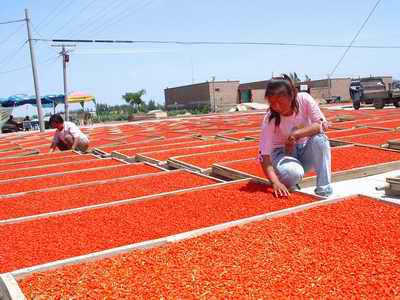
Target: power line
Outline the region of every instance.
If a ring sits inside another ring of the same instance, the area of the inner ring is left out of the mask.
[[[349,51],[360,34],[362,30],[363,30],[367,23],[370,18],[375,11],[377,7],[382,0],[378,0],[375,4],[371,11],[370,11],[368,15],[357,32],[339,60],[336,64],[331,73],[330,74],[331,77],[336,71],[339,66]]]
[[[61,4],[67,0],[62,0],[60,1],[59,1],[57,5],[40,21],[37,26],[37,28],[38,28],[44,24],[55,12],[59,10],[59,8],[63,5]]]
[[[112,18],[105,22],[94,31],[91,32],[92,35],[97,34],[101,32],[105,29],[122,21],[125,20],[128,16],[133,15],[137,13],[142,12],[142,10],[151,5],[155,0],[149,0],[141,5],[131,10],[124,10],[123,9],[122,14],[118,14]],[[110,21],[112,22],[107,22]]]
[[[93,49],[89,48],[82,48],[82,46],[79,50],[74,52],[74,54],[80,55],[91,54],[112,55],[125,54],[129,54],[150,53],[171,53],[171,51],[165,50],[143,50],[131,48],[116,48],[118,49],[112,48],[97,48]]]
[[[6,74],[23,70],[30,69],[31,67],[31,65],[30,64],[4,71],[0,71],[0,74]],[[59,56],[57,55],[56,57],[52,57],[48,59],[44,60],[46,61],[41,62],[41,65],[48,65],[56,62],[57,61]]]
[[[0,25],[4,25],[8,24],[21,22],[25,22],[25,19],[18,19],[20,20],[15,20],[0,22]]]
[[[65,6],[60,5],[53,11],[53,15],[50,19],[50,20],[44,23],[46,26],[53,22],[53,19],[54,21],[56,17],[62,13],[64,13],[67,8],[72,5],[75,0],[70,0]],[[42,21],[37,27],[38,29],[40,26],[44,26]],[[61,3],[66,1],[64,0]],[[58,10],[60,11],[57,11]]]
[[[0,61],[0,66],[3,66],[6,62],[10,62],[14,57],[18,55],[18,54],[24,47],[27,42],[27,40],[25,40],[17,49],[12,51],[11,53],[6,56],[1,60]]]
[[[21,26],[17,26],[19,27],[4,39],[5,40],[0,41],[0,47],[4,44],[20,31],[25,25],[23,24],[19,25]]]
[[[39,37],[44,38],[44,36],[38,31],[37,27],[32,24],[32,28],[33,30]]]
[[[98,8],[93,10],[92,9],[93,14],[86,18],[84,22],[79,24],[77,24],[77,26],[71,30],[70,30],[64,35],[67,37],[71,37],[78,29],[78,31],[80,35],[83,31],[87,30],[88,27],[92,26],[95,21],[102,16],[99,14],[103,13],[105,16],[111,9],[108,3],[106,1],[105,6],[96,7]],[[119,1],[110,1],[115,4]],[[106,13],[103,12],[106,11]]]
[[[167,44],[184,45],[209,45],[238,46],[238,45],[243,46],[251,45],[252,46],[283,46],[306,47],[329,48],[347,48],[349,45],[339,44],[332,44],[310,43],[297,43],[275,42],[249,42],[227,41],[180,41],[168,40],[164,41],[160,40],[114,40],[100,39],[102,40],[94,39],[35,39],[33,40],[44,42],[67,43],[99,43],[132,44],[161,44],[163,45]],[[352,48],[369,49],[400,49],[400,46],[376,45],[352,45]]]
[[[98,1],[96,0],[92,0],[86,5],[82,8],[80,10],[78,14],[79,15],[75,15],[68,20],[64,25],[60,27],[51,34],[51,36],[53,36],[59,32],[67,26],[75,19],[86,10],[95,3]]]
[[[32,67],[30,65],[26,65],[24,66],[12,69],[10,69],[6,71],[0,71],[0,74],[6,74],[22,70],[27,69]]]
[[[114,11],[116,10],[122,5],[126,3],[127,2],[123,0],[115,1],[110,5],[106,8],[103,10],[105,10],[102,14],[98,15],[95,15],[95,18],[92,18],[88,20],[84,24],[80,26],[82,28],[79,33],[82,34],[82,32],[88,31],[89,28],[93,28],[91,30],[95,29],[96,27],[96,22],[99,18],[100,20],[104,19],[108,15],[110,11]]]
[[[42,38],[43,38],[43,36],[37,29],[37,27],[32,24],[31,23],[32,27],[31,27],[36,34]],[[44,44],[39,44],[38,43],[37,48],[42,48],[46,45]],[[36,39],[32,39],[33,42],[37,43],[37,40]]]
[[[58,15],[60,14],[60,9],[61,7],[62,11],[73,3],[73,0],[69,0],[71,1],[65,5],[67,6],[63,6],[67,0],[62,0],[58,2],[58,4],[36,25],[34,25],[31,21],[31,27],[36,34],[41,38],[44,38],[44,35],[39,31],[39,27],[43,26],[43,23],[47,25],[51,23],[53,18]],[[38,47],[40,47],[44,44],[39,44]],[[38,40],[32,39],[33,41],[37,41]]]

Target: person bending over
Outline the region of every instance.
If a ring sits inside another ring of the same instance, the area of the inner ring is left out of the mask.
[[[71,150],[75,150],[83,152],[86,152],[89,146],[89,140],[87,136],[73,123],[68,121],[64,121],[61,115],[57,114],[51,116],[49,122],[51,127],[56,129],[50,149],[50,151],[54,151],[57,147],[60,151]]]

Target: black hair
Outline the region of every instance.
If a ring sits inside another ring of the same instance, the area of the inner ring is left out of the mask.
[[[51,116],[49,120],[50,125],[54,123],[58,123],[60,124],[64,123],[64,120],[60,114],[55,114]]]
[[[292,98],[291,106],[296,115],[299,111],[299,105],[297,99],[297,90],[293,82],[289,76],[284,73],[281,78],[275,78],[269,81],[266,88],[265,97],[267,98],[270,96],[274,95],[277,90],[283,88],[285,89],[286,94]],[[268,122],[270,122],[275,119],[275,126],[278,127],[280,123],[281,117],[279,113],[275,111],[271,107],[269,108],[270,114]]]

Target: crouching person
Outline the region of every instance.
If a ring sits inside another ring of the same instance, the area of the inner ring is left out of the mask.
[[[89,140],[87,136],[73,123],[68,121],[64,121],[61,115],[57,114],[51,116],[49,122],[51,127],[56,129],[50,149],[50,151],[54,151],[57,147],[60,151],[73,150],[86,152],[89,146]]]
[[[324,132],[327,127],[327,120],[312,97],[306,93],[298,93],[293,83],[289,77],[285,75],[283,79],[274,79],[269,82],[266,91],[265,97],[270,106],[263,122],[260,143],[261,164],[265,174],[272,184],[274,193],[277,197],[290,195],[290,191],[295,189],[301,181],[305,172],[314,169],[317,175],[315,194],[322,196],[328,196],[332,193],[331,180],[331,154],[329,142]]]

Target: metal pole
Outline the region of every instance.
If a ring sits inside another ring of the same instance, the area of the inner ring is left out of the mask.
[[[69,109],[68,96],[67,75],[67,63],[69,62],[70,56],[69,54],[70,50],[67,50],[66,47],[72,47],[76,46],[72,44],[71,45],[61,44],[63,45],[52,45],[52,47],[59,47],[61,46],[62,48],[61,52],[59,53],[62,57],[63,63],[63,78],[64,98],[64,102],[65,120],[69,122]]]
[[[192,80],[192,84],[194,84],[194,68],[193,61],[192,57],[190,57],[191,69]]]
[[[34,48],[32,42],[31,27],[28,9],[25,9],[25,19],[27,26],[28,39],[30,50],[31,61],[33,76],[35,91],[38,116],[40,131],[44,132],[45,129],[43,112],[40,93],[38,77],[36,63]]]
[[[330,74],[328,74],[328,96],[330,100],[332,100],[331,97],[332,97],[331,92],[331,83]]]
[[[213,87],[213,111],[215,114],[216,110],[216,106],[215,91],[215,76],[212,77]]]
[[[63,66],[63,76],[64,94],[64,101],[65,119],[67,121],[69,121],[69,115],[68,96],[67,77],[67,54],[64,44],[62,47]]]

